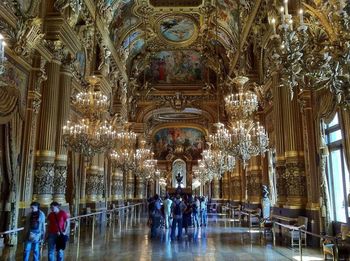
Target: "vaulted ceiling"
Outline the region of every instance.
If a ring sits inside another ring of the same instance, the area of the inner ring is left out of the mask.
[[[145,0],[116,0],[112,5],[115,11],[109,29],[111,38],[124,64],[129,79],[126,103],[128,110],[129,121],[135,122],[134,128],[147,133],[162,126],[174,125],[189,126],[202,126],[208,132],[212,123],[225,117],[223,104],[219,102],[218,96],[224,93],[226,88],[223,84],[233,73],[235,57],[238,53],[238,44],[243,42],[241,33],[246,29],[249,18],[253,11],[253,1],[245,0]]]

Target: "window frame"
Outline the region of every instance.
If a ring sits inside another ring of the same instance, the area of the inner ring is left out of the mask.
[[[324,131],[326,139],[326,143],[329,151],[327,158],[327,169],[326,167],[327,174],[327,178],[329,186],[328,191],[330,198],[331,207],[330,211],[332,212],[333,220],[336,222],[344,222],[338,219],[339,211],[337,216],[337,211],[335,201],[334,175],[333,170],[331,153],[338,150],[340,151],[341,159],[340,157],[341,176],[343,192],[343,198],[345,205],[344,207],[345,211],[345,217],[347,224],[349,221],[349,209],[348,194],[347,188],[346,179],[345,175],[349,175],[349,173],[345,173],[347,168],[346,169],[345,155],[343,141],[343,134],[341,139],[330,143],[330,135],[336,131],[341,130],[341,126],[339,122],[339,118],[338,119],[338,123],[328,128],[328,124],[324,124]],[[338,112],[334,117],[339,117]]]

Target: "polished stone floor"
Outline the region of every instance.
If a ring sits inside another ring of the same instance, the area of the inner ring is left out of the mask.
[[[220,219],[211,219],[208,227],[198,228],[191,228],[181,241],[177,240],[173,241],[170,240],[170,230],[161,229],[157,239],[150,239],[149,230],[144,219],[132,219],[128,218],[120,222],[113,223],[106,227],[102,226],[97,226],[94,232],[93,241],[91,227],[82,229],[79,244],[77,238],[71,242],[65,252],[65,260],[106,260],[144,261],[153,260],[181,260],[185,261],[204,260],[240,260],[244,261],[255,260],[266,260],[270,261],[279,260],[300,260],[298,250],[280,246],[273,247],[271,238],[264,239],[257,230],[250,230],[246,228],[234,226],[233,220],[224,218]],[[0,260],[21,260],[22,252],[22,246],[0,249]],[[318,260],[323,260],[320,250],[308,249],[303,250],[303,261]],[[47,249],[44,245],[43,254],[43,260],[47,260]]]

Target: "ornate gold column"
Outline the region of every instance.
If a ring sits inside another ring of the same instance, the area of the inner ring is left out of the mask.
[[[32,200],[33,192],[34,164],[35,156],[33,152],[35,151],[35,146],[37,139],[39,117],[41,102],[41,96],[42,84],[47,78],[45,67],[46,61],[38,55],[33,55],[33,69],[31,73],[30,85],[30,89],[28,92],[28,106],[26,114],[26,122],[24,131],[24,135],[23,162],[21,165],[21,173],[20,198],[21,202],[20,207],[24,208],[28,206]]]
[[[255,156],[251,158],[251,161],[249,167],[249,171],[247,175],[247,181],[248,199],[249,203],[254,204],[260,204],[262,191],[262,185],[261,181],[262,179],[261,160],[261,156]]]
[[[38,144],[36,154],[36,160],[34,182],[34,199],[44,205],[49,205],[52,200],[54,171],[54,164],[56,153],[55,148],[57,125],[58,100],[59,94],[60,69],[62,54],[62,47],[59,41],[55,41],[54,44],[54,56],[51,62],[47,66],[47,80],[44,85],[42,93],[42,102],[40,118],[40,125],[38,135]]]
[[[70,108],[71,88],[72,84],[72,77],[70,65],[70,61],[66,61],[66,62],[62,64],[60,73],[59,96],[58,111],[58,115],[56,129],[57,129],[56,146],[55,170],[53,182],[53,200],[58,202],[62,204],[66,203],[65,197],[67,177],[67,150],[64,145],[62,129],[66,122],[69,118]]]
[[[112,173],[111,184],[112,182],[111,189],[111,193],[112,201],[116,201],[122,199],[122,193],[123,189],[122,182],[123,175],[121,170],[116,168]]]
[[[283,103],[281,91],[282,89],[279,85],[278,74],[274,73],[272,76],[273,96],[273,110],[274,128],[276,148],[276,177],[277,185],[276,183],[277,191],[277,205],[281,207],[285,204],[287,195],[286,191],[285,170],[285,163],[284,132],[282,108]]]
[[[98,157],[96,154],[92,159],[89,167],[87,167],[86,174],[86,201],[91,203],[92,202],[96,202],[97,198],[98,188],[100,180],[99,179],[99,175],[100,169],[98,165]]]
[[[143,180],[141,179],[143,178],[137,177],[136,180],[136,198],[139,199],[143,199],[144,197],[144,187],[145,185]]]
[[[298,101],[295,97],[292,101],[288,90],[285,86],[282,90],[283,114],[284,136],[286,168],[285,175],[285,179],[287,195],[287,201],[285,207],[295,209],[299,209],[304,207],[306,203],[306,182],[304,160],[302,126]]]
[[[237,163],[234,169],[231,174],[231,178],[232,194],[232,201],[237,202],[241,202],[241,189],[242,189],[241,185],[241,181],[238,164]]]
[[[312,210],[319,210],[320,206],[319,202],[320,194],[320,186],[321,186],[319,170],[317,166],[317,156],[316,145],[317,143],[315,134],[316,132],[314,117],[314,113],[312,107],[312,92],[309,90],[304,90],[299,94],[299,98],[301,102],[303,131],[305,159],[305,172],[307,184],[307,209]]]
[[[134,199],[134,175],[133,171],[129,170],[127,174],[127,178],[126,191],[126,198],[129,199]]]
[[[99,165],[98,172],[98,176],[97,193],[97,201],[103,201],[104,197],[105,187],[105,180],[104,175],[105,177],[104,168],[104,154],[99,154],[98,157],[98,167]]]
[[[212,197],[214,199],[220,199],[220,188],[219,179],[217,177],[214,177],[213,181],[212,179],[212,188],[213,186]]]
[[[229,177],[230,173],[229,172],[225,172],[223,177],[222,180],[222,198],[226,200],[230,199],[229,198]]]

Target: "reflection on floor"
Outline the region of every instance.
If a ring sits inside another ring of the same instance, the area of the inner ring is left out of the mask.
[[[71,242],[65,252],[65,260],[124,260],[137,261],[160,260],[181,260],[185,261],[196,260],[228,260],[226,261],[239,260],[245,261],[254,260],[300,260],[298,249],[293,249],[285,247],[273,247],[271,237],[264,238],[257,230],[250,230],[246,228],[234,226],[233,220],[224,218],[222,219],[211,219],[208,227],[196,228],[189,229],[189,233],[180,240],[170,241],[170,230],[161,229],[159,237],[151,240],[145,219],[130,219],[126,218],[121,222],[114,222],[108,226],[97,226],[94,233],[94,238],[92,243],[92,230],[85,228],[81,230],[81,238],[78,246],[77,238]],[[20,244],[17,248],[6,248],[0,251],[0,260],[22,260],[22,247]],[[315,250],[307,248],[303,252],[303,261],[319,260],[323,260],[320,250]],[[47,260],[47,250],[45,245],[44,247],[42,260]]]

